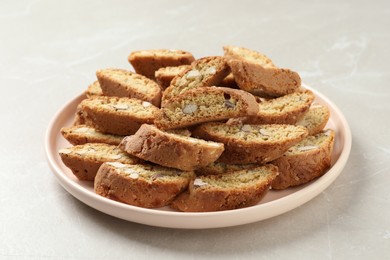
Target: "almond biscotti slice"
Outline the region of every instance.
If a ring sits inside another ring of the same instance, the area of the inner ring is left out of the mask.
[[[268,164],[263,166],[231,172],[226,174],[202,176],[198,176],[190,183],[188,191],[181,194],[172,202],[170,206],[175,209],[186,212],[203,212],[229,210],[251,206],[255,205],[265,196],[272,182],[278,174],[278,170],[276,166]]]
[[[247,124],[241,125],[230,125],[222,123],[213,122],[200,125],[193,131],[193,135],[207,140],[224,143],[225,150],[217,161],[230,164],[247,164],[256,163],[261,164],[269,162],[281,156],[292,146],[304,139],[307,135],[307,131],[305,127],[300,126],[275,124],[267,125],[251,125]]]
[[[125,137],[119,146],[122,150],[132,155],[142,159],[148,161],[164,166],[178,169],[186,171],[191,171],[197,168],[205,166],[217,160],[224,150],[224,145],[220,143],[206,141],[190,137],[162,131],[153,125],[144,124],[140,128],[134,135]]]
[[[118,145],[123,140],[124,136],[101,133],[94,128],[86,125],[73,125],[75,126],[61,128],[61,133],[65,139],[69,141],[73,145],[78,145],[88,143],[104,143],[114,145]]]
[[[208,86],[216,86],[230,73],[230,69],[226,62],[225,57],[215,56],[201,58],[193,62],[189,68],[177,76],[171,81],[171,85],[163,92],[162,105],[164,106],[166,101],[191,89]]]
[[[258,105],[254,96],[244,91],[234,89],[218,87],[203,87],[190,90],[172,99],[162,108],[156,116],[155,125],[162,129],[171,129],[184,127],[206,122],[226,119],[251,115],[255,115],[258,111]]]
[[[180,65],[182,66],[169,67],[165,67],[158,69],[155,73],[155,78],[156,82],[160,85],[160,87],[164,90],[168,87],[173,79],[173,78],[182,73],[190,67],[190,65]]]
[[[265,100],[259,103],[259,111],[256,116],[248,117],[244,121],[245,123],[250,124],[294,124],[304,116],[308,111],[315,97],[313,93],[309,90],[302,90],[276,98],[272,99]]]
[[[240,164],[242,165],[236,164],[228,164],[220,162],[215,162],[206,166],[196,169],[195,172],[196,175],[213,175],[230,173],[230,172],[242,170],[247,169],[255,168],[261,165],[257,164]]]
[[[129,164],[139,163],[137,162],[141,161],[137,158],[127,154],[121,150],[116,146],[102,143],[85,143],[87,144],[73,146],[59,150],[59,154],[63,162],[73,173],[79,180],[92,181],[95,177],[98,170],[102,163],[107,162],[119,162]]]
[[[240,88],[258,96],[269,97],[277,97],[292,93],[299,89],[301,85],[301,79],[298,73],[288,69],[273,67],[266,67],[250,61],[237,59],[227,61],[230,67],[234,76],[235,80]]]
[[[276,67],[272,61],[272,60],[263,54],[253,50],[247,48],[235,46],[225,46],[223,47],[224,55],[228,60],[235,59],[239,59],[251,61],[251,62],[259,64],[265,67]]]
[[[99,169],[94,182],[94,189],[96,193],[104,197],[131,205],[147,208],[158,208],[168,205],[176,196],[187,188],[190,182],[194,177],[193,172],[186,172],[174,169],[153,165],[144,165],[140,164],[132,165],[124,164],[116,162],[109,162],[103,164]]]
[[[233,46],[224,46],[224,53],[233,74],[236,82],[240,88],[258,96],[269,97],[276,97],[291,93],[297,90],[301,85],[301,79],[298,73],[291,70],[276,67],[270,59],[264,55],[260,53],[250,49]]]
[[[288,149],[288,151],[283,155],[271,163],[279,167],[279,175],[272,183],[272,188],[277,189],[286,189],[286,188],[299,185],[304,184],[321,176],[331,167],[331,157],[333,149],[335,135],[333,130],[329,129],[313,136],[309,136],[294,146]]]
[[[136,72],[145,76],[151,79],[154,79],[156,71],[163,67],[186,65],[191,64],[195,60],[192,54],[189,52],[181,50],[160,49],[158,50],[144,50],[132,52],[128,57],[128,60],[131,64]]]
[[[137,99],[129,98],[123,98],[102,96],[100,97],[95,97],[83,100],[78,106],[77,113],[86,125],[96,128],[100,132],[118,135],[130,135],[135,133],[143,123],[153,123],[154,121],[155,115],[159,109],[148,102]]]
[[[126,70],[120,69],[104,69],[102,70],[98,70],[96,73],[100,86],[104,95],[110,96],[123,97],[136,98],[145,101],[147,101],[158,107],[160,105],[162,93],[160,87],[157,83],[150,79],[144,76]]]
[[[323,105],[315,104],[316,105],[313,104],[303,118],[298,121],[297,124],[303,126],[307,128],[309,132],[309,135],[314,135],[322,131],[326,125],[328,121],[330,116],[330,112],[328,107]]]
[[[102,90],[98,81],[96,81],[89,85],[86,91],[85,90],[85,94],[87,97],[88,98],[95,96],[102,96],[103,94]]]

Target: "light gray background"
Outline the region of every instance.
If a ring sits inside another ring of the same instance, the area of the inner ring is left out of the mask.
[[[52,259],[190,259],[201,258],[226,259],[390,259],[390,140],[389,136],[390,92],[389,86],[390,6],[388,1],[147,1],[0,1],[0,110],[1,120],[0,151],[0,259],[21,259],[25,258]],[[47,163],[44,150],[44,133],[55,112],[69,100],[82,92],[95,78],[96,69],[108,67],[130,68],[126,57],[133,50],[157,48],[177,48],[192,51],[196,57],[222,54],[222,46],[228,44],[248,47],[266,53],[277,65],[297,70],[305,82],[331,99],[341,110],[349,122],[353,136],[353,146],[348,164],[337,180],[316,198],[295,210],[271,219],[248,225],[214,230],[180,230],[151,227],[128,222],[108,216],[88,207],[71,196],[58,184]]]

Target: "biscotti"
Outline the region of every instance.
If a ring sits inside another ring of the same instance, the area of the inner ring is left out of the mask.
[[[95,179],[94,188],[96,193],[107,198],[131,205],[147,208],[158,208],[168,205],[176,196],[187,188],[189,183],[194,177],[193,172],[185,172],[177,170],[154,165],[130,165],[114,162],[105,163],[100,167]]]
[[[272,182],[278,174],[278,170],[276,166],[272,165],[265,165],[254,168],[242,170],[219,175],[198,176],[190,183],[188,191],[181,194],[171,203],[171,207],[178,210],[186,212],[203,212],[229,210],[255,205],[265,196]]]
[[[225,56],[228,61],[228,64],[232,72],[236,82],[240,88],[258,96],[269,97],[276,97],[285,95],[297,91],[301,86],[301,79],[299,74],[289,69],[280,68],[276,67],[270,59],[264,55],[255,51],[244,48],[232,46],[225,46],[224,49]]]
[[[85,94],[87,97],[88,98],[95,96],[102,96],[103,94],[102,90],[100,86],[99,81],[95,81],[95,82],[88,86],[87,91],[86,89]]]
[[[164,90],[168,87],[173,79],[173,78],[182,73],[190,67],[190,65],[180,65],[182,66],[169,67],[165,67],[158,69],[155,73],[155,78],[156,82],[160,85],[160,87]]]
[[[315,97],[313,93],[309,90],[302,90],[277,98],[265,100],[259,103],[259,112],[255,116],[247,117],[244,123],[253,124],[294,124],[304,116],[308,111]]]
[[[103,70],[98,70],[96,73],[100,86],[104,95],[109,96],[123,97],[136,98],[145,101],[149,102],[158,107],[160,105],[162,93],[160,87],[157,83],[150,79],[144,76],[126,70],[120,69],[105,69]]]
[[[240,164],[242,165],[236,164],[228,164],[220,162],[215,162],[206,166],[196,169],[195,172],[196,175],[214,175],[230,173],[230,172],[254,168],[260,166],[259,164]]]
[[[301,125],[307,128],[309,133],[309,135],[314,135],[322,131],[326,125],[328,121],[330,116],[330,112],[328,107],[323,105],[317,104],[313,104],[303,118],[297,122],[297,125]]]
[[[107,162],[119,162],[128,164],[132,164],[136,163],[140,161],[139,159],[127,154],[121,150],[117,146],[101,143],[85,143],[87,144],[73,146],[59,150],[59,154],[63,162],[73,173],[79,180],[92,181],[95,177],[98,170],[102,163]]]
[[[307,136],[307,132],[306,128],[301,126],[272,124],[270,125],[251,125],[247,124],[241,125],[228,125],[228,124],[212,122],[203,124],[197,127],[193,132],[194,136],[207,140],[224,143],[225,150],[217,161],[230,164],[247,164],[256,163],[261,164],[269,162],[279,157],[291,147],[301,141]]]
[[[307,137],[299,143],[289,149],[284,155],[271,163],[279,167],[279,175],[272,183],[272,189],[285,189],[289,187],[300,185],[308,182],[323,175],[331,166],[331,156],[334,144],[334,131],[329,129],[316,135]]]
[[[186,65],[191,64],[195,60],[192,54],[186,51],[180,50],[158,49],[160,50],[144,50],[132,52],[128,57],[128,61],[130,62],[136,72],[145,76],[153,80],[155,76],[155,71],[163,67]]]
[[[211,57],[205,57],[200,59],[193,62],[190,67],[182,73],[177,76],[171,81],[171,85],[163,92],[162,102],[162,106],[170,99],[187,91],[195,88],[209,86],[216,86],[230,73],[230,69],[228,66],[224,57],[213,56]]]
[[[109,134],[105,134],[98,131],[94,128],[89,126],[83,125],[76,125],[74,126],[61,128],[61,133],[65,139],[69,141],[73,145],[78,145],[88,143],[104,143],[114,145],[118,145],[122,140],[125,137],[123,136]]]
[[[250,61],[261,65],[265,67],[277,67],[273,64],[272,60],[263,54],[253,50],[247,48],[235,46],[225,46],[223,47],[224,55],[228,60],[235,59],[240,59]]]
[[[224,150],[223,144],[214,142],[210,142],[194,138],[162,131],[152,125],[143,124],[140,128],[134,135],[125,137],[119,146],[122,150],[132,155],[142,159],[148,161],[164,166],[178,169],[186,171],[191,171],[197,168],[205,166],[217,160]]]
[[[297,73],[289,69],[285,69],[274,67],[264,67],[261,65],[244,60],[237,59],[233,60],[229,60],[228,63],[234,76],[236,82],[240,88],[258,96],[271,97],[277,97],[292,93],[299,89],[301,85],[301,78]]]
[[[238,117],[254,115],[258,112],[258,105],[253,95],[244,91],[234,89],[218,87],[203,87],[190,90],[172,99],[162,108],[160,110],[156,116],[155,125],[162,129],[167,129],[184,127],[210,121],[215,121]]]
[[[96,128],[100,132],[118,135],[130,135],[135,133],[143,123],[153,123],[154,121],[155,115],[159,109],[148,102],[130,98],[123,98],[102,96],[100,97],[95,97],[83,100],[78,106],[77,113],[86,125]]]
[[[73,126],[61,128],[61,133],[66,140],[75,146],[59,150],[61,159],[79,180],[94,180],[94,191],[101,196],[137,207],[150,208],[166,211],[201,212],[229,210],[256,205],[273,185],[274,190],[265,200],[267,204],[276,198],[285,196],[286,192],[277,190],[304,184],[326,173],[332,163],[332,152],[335,134],[332,130],[320,132],[334,123],[327,124],[330,115],[328,107],[316,104],[314,94],[301,85],[299,73],[276,66],[273,61],[263,54],[251,49],[233,46],[224,46],[224,56],[209,56],[195,60],[190,52],[163,49],[131,52],[128,58],[134,69],[104,69],[96,71],[97,80],[88,86],[79,100]],[[92,182],[84,182],[87,186],[91,187]],[[317,101],[322,104],[320,96]]]

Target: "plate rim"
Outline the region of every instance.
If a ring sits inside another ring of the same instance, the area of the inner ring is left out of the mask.
[[[352,136],[350,128],[346,119],[340,110],[334,103],[321,93],[305,84],[301,86],[312,91],[315,95],[326,103],[336,112],[338,120],[344,133],[343,137],[344,143],[340,154],[337,160],[328,171],[327,173],[303,188],[288,195],[278,199],[261,204],[249,207],[226,211],[208,212],[186,212],[166,211],[158,209],[150,209],[129,205],[108,199],[91,192],[67,177],[56,163],[54,157],[56,153],[53,149],[51,141],[56,139],[59,133],[54,131],[59,123],[61,116],[70,105],[83,98],[85,94],[81,94],[65,103],[54,115],[47,128],[45,135],[45,153],[51,169],[62,187],[73,196],[85,204],[102,212],[125,220],[152,226],[175,228],[196,229],[217,228],[247,224],[263,220],[280,215],[300,206],[311,200],[327,188],[342,172],[348,160],[350,154],[352,143]],[[256,214],[261,212],[261,217]],[[223,216],[224,221],[221,221],[221,216]],[[130,211],[133,215],[129,214]]]

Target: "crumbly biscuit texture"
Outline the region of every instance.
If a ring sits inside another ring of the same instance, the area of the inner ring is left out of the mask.
[[[63,162],[73,173],[79,180],[88,181],[92,181],[95,177],[98,170],[102,163],[107,162],[119,162],[128,164],[132,164],[136,163],[140,161],[139,159],[128,154],[120,150],[117,146],[101,143],[87,143],[85,144],[72,146],[68,148],[64,148],[59,150],[59,154]]]
[[[201,212],[229,210],[256,205],[270,189],[278,190],[305,184],[325,174],[332,164],[332,153],[336,135],[332,129],[325,130],[330,116],[329,107],[316,103],[314,93],[301,85],[301,79],[298,73],[292,70],[278,67],[271,59],[258,51],[236,46],[223,46],[224,55],[203,57],[196,60],[189,51],[162,49],[136,51],[127,56],[135,72],[124,69],[110,68],[96,71],[97,80],[84,90],[85,97],[78,105],[72,126],[61,128],[61,135],[74,146],[59,150],[60,158],[79,180],[93,181],[95,192],[104,197],[134,206],[149,208],[170,207],[175,210],[186,212]]]
[[[247,117],[244,123],[253,124],[296,124],[298,120],[304,117],[308,111],[315,97],[313,93],[309,90],[302,90],[276,98],[264,100],[259,103],[259,112],[255,116]]]
[[[96,73],[100,86],[104,95],[109,96],[123,97],[136,98],[145,101],[149,102],[156,106],[160,106],[161,99],[162,93],[160,87],[157,83],[150,79],[142,75],[134,73],[133,72],[121,69],[104,69],[102,70],[98,70]]]
[[[241,125],[231,125],[213,122],[200,125],[193,132],[194,136],[213,141],[224,143],[225,149],[218,161],[230,164],[249,164],[253,163],[262,164],[272,161],[279,157],[291,147],[304,139],[307,135],[307,131],[305,127],[300,126],[275,124],[265,125],[251,125],[247,124]]]
[[[272,165],[266,165],[253,168],[236,171],[225,174],[202,176],[198,176],[190,183],[188,191],[181,194],[172,202],[171,207],[178,210],[186,212],[203,212],[229,210],[255,205],[265,196],[272,182],[278,174],[277,166]]]
[[[188,51],[169,49],[158,49],[156,50],[144,50],[132,52],[128,57],[128,60],[131,64],[136,72],[147,77],[151,79],[155,79],[155,72],[159,69],[164,67],[185,65],[189,65],[195,60],[193,55]]]
[[[204,122],[223,120],[226,120],[230,118],[254,115],[258,112],[258,105],[253,95],[244,91],[227,88],[217,87],[203,87],[190,90],[170,100],[159,112],[156,116],[155,125],[162,129],[171,129],[195,125]]]
[[[228,63],[234,76],[235,80],[240,88],[258,96],[267,97],[277,97],[292,93],[298,90],[301,85],[301,79],[299,74],[289,69],[274,67],[265,67],[259,64],[250,62],[250,61],[239,59],[228,60]]]
[[[86,125],[93,127],[101,132],[118,135],[130,135],[135,133],[143,123],[153,123],[158,109],[149,102],[131,98],[123,98],[102,96],[100,97],[95,97],[83,100],[79,105],[77,113]]]
[[[216,56],[202,58],[193,62],[189,68],[177,76],[171,81],[171,85],[164,91],[162,101],[162,106],[170,99],[187,91],[191,89],[208,86],[216,86],[230,73],[230,69],[224,57]]]
[[[70,143],[74,145],[78,145],[88,143],[104,143],[114,145],[118,145],[123,140],[124,136],[117,135],[107,134],[100,132],[94,128],[86,125],[79,124],[77,125],[68,127],[64,127],[61,129],[61,133],[65,139],[67,139]]]
[[[261,165],[257,164],[228,164],[220,162],[215,162],[206,166],[199,168],[195,170],[196,175],[212,175],[225,174],[236,171],[254,168],[255,168]]]
[[[88,87],[85,91],[85,94],[87,97],[88,98],[95,96],[102,96],[104,95],[99,83],[100,82],[96,80],[91,84]]]
[[[190,65],[180,65],[182,66],[169,67],[165,67],[158,69],[155,73],[155,79],[162,89],[164,90],[170,86],[170,84],[174,77],[175,77],[182,73],[190,67]]]
[[[323,105],[317,104],[313,104],[310,108],[308,112],[297,122],[297,125],[299,125],[303,126],[307,128],[309,132],[309,135],[313,135],[317,134],[322,131],[325,127],[328,121],[330,116],[330,112],[328,107]]]
[[[238,59],[247,60],[265,67],[276,67],[272,61],[272,60],[268,58],[268,57],[261,53],[247,48],[235,46],[225,46],[223,47],[224,55],[228,60],[234,59]]]
[[[329,129],[315,135],[309,136],[288,150],[284,155],[272,162],[275,165],[279,168],[279,176],[272,182],[272,188],[277,189],[285,189],[289,187],[305,184],[323,175],[331,167],[331,157],[334,144],[334,131]]]
[[[119,147],[124,151],[132,155],[151,162],[164,166],[187,171],[191,171],[197,168],[206,166],[217,160],[224,150],[224,145],[220,143],[206,141],[186,136],[162,131],[152,125],[144,124],[134,135],[124,138]]]
[[[131,205],[147,208],[159,208],[168,205],[176,196],[187,188],[189,183],[193,178],[193,172],[186,172],[154,165],[139,164],[133,165],[124,164],[116,162],[104,163],[99,169],[94,182],[94,189],[97,194],[108,198]]]

